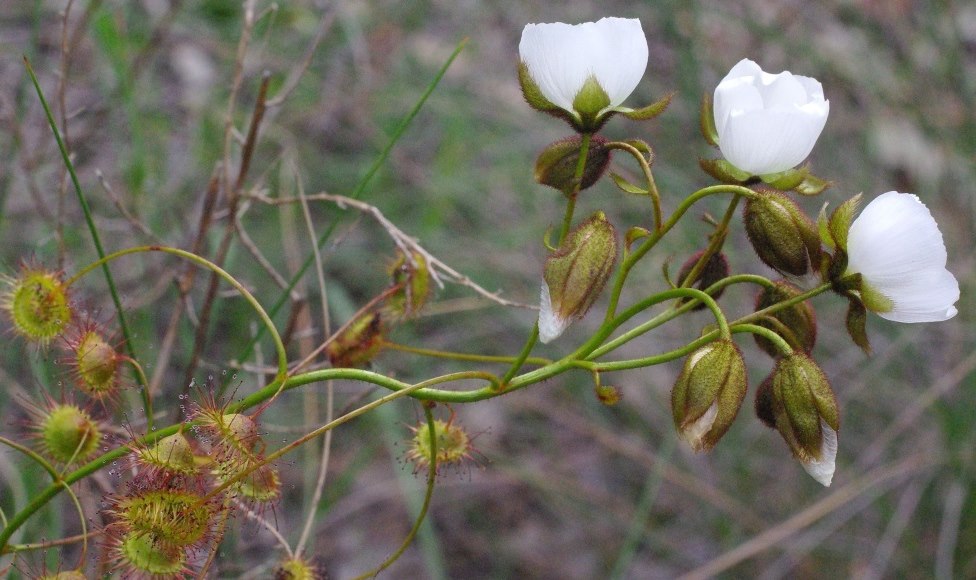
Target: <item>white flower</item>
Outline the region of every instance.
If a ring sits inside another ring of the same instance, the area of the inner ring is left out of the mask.
[[[868,308],[876,311],[881,317],[898,322],[926,322],[947,320],[957,314],[954,304],[961,296],[957,280],[946,268],[947,254],[942,235],[929,210],[915,195],[890,191],[879,196],[866,206],[850,227],[847,241],[848,273],[861,273],[866,290],[861,293]],[[879,294],[883,304],[872,304],[871,298]]]
[[[813,78],[791,74],[788,70],[778,74],[765,73],[754,61],[744,59],[735,65],[715,89],[713,105],[715,126],[718,136],[718,144],[726,160],[738,168],[753,175],[773,174],[793,168],[806,159],[824,127],[829,110],[829,101],[825,100],[821,84]]]
[[[598,21],[572,25],[561,23],[527,24],[523,30],[519,47],[521,61],[545,98],[558,107],[575,114],[574,102],[588,80],[593,79],[606,94],[610,102],[600,111],[585,111],[598,116],[607,109],[620,105],[634,89],[644,74],[648,57],[647,43],[639,19],[604,18]]]

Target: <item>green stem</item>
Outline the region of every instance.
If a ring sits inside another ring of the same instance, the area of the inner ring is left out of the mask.
[[[557,247],[561,245],[571,228],[577,199],[581,189],[583,173],[584,173],[592,134],[587,133],[583,133],[581,139],[580,150],[577,165],[575,170],[573,183],[575,183],[572,193],[568,196],[566,210],[564,216],[560,233],[557,243]]]
[[[358,200],[373,177],[383,165],[394,147],[418,114],[451,65],[469,41],[466,37],[460,42],[430,83],[415,105],[396,127],[387,143],[365,174],[360,180],[349,197]],[[310,253],[306,259],[292,277],[276,302],[270,307],[269,311],[272,316],[276,315],[288,300],[294,287],[313,263],[315,259],[314,253]],[[238,356],[238,360],[248,360],[254,346],[263,334],[263,329],[259,329],[244,348],[242,353]],[[318,248],[322,248],[331,236],[340,221],[336,218],[317,239]]]
[[[538,328],[538,323],[535,323],[529,338],[523,348],[501,380],[501,388],[504,388],[509,382],[518,372],[529,358],[531,352],[537,341],[539,333]]]
[[[151,252],[159,252],[171,254],[185,259],[207,269],[211,270],[233,286],[258,314],[265,326],[271,334],[276,348],[278,359],[278,379],[287,375],[287,354],[281,338],[270,317],[253,295],[230,274],[209,260],[187,251],[181,249],[164,246],[152,245],[124,249],[108,255],[80,270],[73,276],[66,281],[65,285],[69,286],[98,266],[102,266],[115,259],[131,254]]]
[[[654,218],[654,229],[659,230],[662,226],[662,214],[660,200],[660,195],[649,164],[643,153],[628,143],[624,142],[612,142],[606,146],[613,149],[619,149],[627,152],[638,162],[647,183],[647,192],[652,201]]]
[[[687,287],[693,286],[703,271],[706,265],[713,255],[720,252],[726,238],[728,231],[728,226],[742,196],[735,193],[721,221],[716,228],[714,233],[710,237],[709,244],[683,281],[679,281],[681,285]]]
[[[60,481],[61,477],[50,463],[44,458],[29,448],[7,438],[0,436],[0,444],[4,444],[25,454],[36,462],[49,473],[55,483]]]
[[[384,348],[429,357],[461,361],[495,363],[515,363],[519,360],[518,357],[506,356],[484,355],[469,353],[463,353],[422,348],[396,343],[385,341],[383,344]],[[539,357],[527,357],[521,362],[540,366],[552,363],[552,360]],[[505,379],[501,379],[503,384]]]
[[[258,469],[310,441],[343,424],[393,400],[418,392],[423,389],[436,384],[461,380],[473,379],[486,380],[493,384],[490,388],[497,387],[497,379],[490,374],[476,371],[454,373],[406,386],[370,403],[356,409],[308,433],[302,437],[268,455],[260,462],[254,464],[222,482],[205,496],[204,500],[211,498]]]
[[[423,406],[429,432],[431,457],[428,472],[425,495],[420,511],[413,526],[398,549],[376,568],[357,577],[356,580],[375,577],[399,559],[415,538],[426,516],[431,500],[436,479],[437,447],[437,439],[433,416],[429,405]]]
[[[749,333],[762,336],[771,341],[776,345],[781,354],[785,356],[792,354],[793,349],[786,340],[774,331],[764,327],[752,324],[738,324],[731,328],[733,333]]]
[[[89,205],[83,192],[71,159],[52,113],[28,58],[24,55],[24,64],[35,89],[53,134],[58,145],[61,156],[70,177],[98,256],[101,261],[106,255]],[[129,356],[133,359],[137,358],[125,316],[123,307],[112,275],[106,263],[102,262],[102,268],[116,311],[126,350]],[[148,383],[143,382],[141,386],[144,405],[148,408]],[[152,424],[151,413],[146,412],[147,418],[150,428]]]
[[[668,220],[658,229],[653,232],[633,251],[625,257],[614,281],[604,321],[609,321],[614,318],[624,284],[628,275],[633,266],[671,230],[694,203],[710,195],[723,194],[729,193],[747,196],[754,196],[755,192],[745,187],[726,184],[721,184],[700,189],[685,198]]]
[[[658,315],[612,340],[592,352],[587,358],[591,360],[600,357],[630,341],[674,319],[697,306],[697,300],[691,302],[680,304]],[[730,285],[738,283],[751,283],[767,287],[774,287],[773,283],[766,278],[758,275],[743,274],[726,277],[704,290],[708,295],[714,295],[720,290]]]
[[[581,190],[583,176],[591,140],[591,133],[583,133],[581,137],[580,150],[577,164],[574,174],[574,188],[567,200],[567,204],[560,233],[556,247],[560,247],[571,229],[577,198]],[[519,371],[531,353],[538,339],[538,323],[536,323],[522,349],[510,368],[502,378],[501,384],[503,389]]]

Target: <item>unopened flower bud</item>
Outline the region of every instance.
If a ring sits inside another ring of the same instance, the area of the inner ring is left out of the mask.
[[[346,367],[363,367],[374,358],[383,347],[383,327],[381,314],[377,312],[370,312],[360,317],[351,324],[326,347],[326,353],[333,367],[339,368]]]
[[[150,447],[138,450],[136,455],[139,461],[150,467],[166,472],[188,475],[196,473],[197,468],[192,448],[186,437],[181,433],[177,433],[159,440]]]
[[[806,471],[824,486],[829,486],[834,473],[837,448],[837,432],[839,428],[839,412],[834,394],[823,372],[809,356],[800,352],[781,358],[767,381],[770,385],[757,391],[757,412],[767,425],[770,419]]]
[[[100,399],[110,395],[115,392],[118,385],[119,368],[124,358],[113,346],[108,343],[98,331],[86,326],[76,337],[66,341],[73,357],[77,386],[89,397]]]
[[[684,367],[673,388],[671,398],[674,421],[680,436],[688,442],[695,451],[706,451],[711,449],[726,432],[737,414],[747,390],[747,381],[745,365],[738,347],[731,340],[722,339],[701,347],[687,358]]]
[[[690,286],[704,291],[713,284],[727,277],[730,272],[729,263],[723,252],[716,252],[711,255],[705,263],[696,280]],[[678,275],[678,286],[688,286],[685,281],[704,254],[704,249],[693,254],[682,266]],[[718,299],[725,290],[721,287],[711,298]],[[703,310],[706,305],[699,303],[692,310]],[[687,302],[689,298],[685,298],[680,302]]]
[[[436,446],[436,463],[438,467],[447,464],[457,464],[471,457],[471,438],[466,431],[452,420],[447,422],[435,418],[433,423]],[[419,467],[429,467],[434,456],[430,427],[425,421],[412,428],[414,435],[410,443],[411,447],[407,453],[407,458],[415,463]]]
[[[101,434],[97,425],[87,412],[72,404],[58,404],[43,415],[38,428],[43,445],[49,456],[60,462],[65,463],[84,460],[93,454],[98,448],[101,438]]]
[[[274,580],[318,580],[326,578],[324,571],[320,569],[320,566],[314,562],[305,560],[299,556],[295,556],[287,559],[280,563],[276,569],[273,576]]]
[[[186,555],[184,550],[168,544],[156,542],[149,534],[137,532],[130,532],[120,539],[116,550],[117,566],[135,577],[143,576],[150,577],[175,577],[182,574],[186,569]]]
[[[408,317],[417,314],[424,306],[430,293],[430,275],[426,258],[420,252],[412,252],[409,260],[404,252],[398,252],[396,261],[391,265],[390,274],[394,285],[400,285],[401,289],[390,297],[387,302],[388,311],[396,317]]]
[[[584,190],[596,183],[605,172],[611,160],[612,149],[607,147],[608,140],[595,134],[591,138],[581,179],[576,179],[576,172],[579,161],[582,138],[577,135],[550,144],[542,152],[536,160],[534,173],[536,182],[555,188],[568,196],[575,192]]]
[[[559,336],[573,321],[583,317],[598,297],[609,278],[617,259],[618,249],[615,229],[602,212],[598,212],[568,233],[561,246],[547,258],[544,270],[538,326],[540,342],[547,343]]]
[[[815,312],[807,300],[769,314],[770,318],[775,319],[778,323],[765,319],[757,320],[756,324],[778,333],[793,349],[808,353],[812,352],[817,337],[817,328]],[[781,279],[771,287],[764,287],[757,298],[755,310],[758,311],[797,296],[802,293],[801,289]],[[770,356],[777,358],[783,354],[770,340],[758,334],[754,334],[757,345]]]
[[[748,198],[744,208],[744,224],[749,239],[760,259],[770,267],[784,274],[799,276],[806,274],[812,266],[817,268],[821,251],[819,235],[813,223],[787,195],[771,189],[760,189],[757,196]]]
[[[9,311],[15,331],[27,339],[46,346],[52,339],[61,335],[72,316],[68,295],[68,290],[58,274],[28,266],[24,266],[19,276],[5,279],[8,289],[2,298],[3,308]]]

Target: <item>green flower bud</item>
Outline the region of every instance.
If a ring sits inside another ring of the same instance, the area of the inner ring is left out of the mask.
[[[671,398],[674,421],[680,436],[688,442],[695,451],[706,451],[711,449],[727,431],[738,412],[747,390],[747,381],[745,365],[739,348],[728,338],[703,346],[689,356],[673,388]]]
[[[50,409],[43,417],[38,427],[43,447],[49,456],[60,462],[65,463],[81,461],[91,456],[97,450],[101,440],[101,434],[97,425],[87,412],[72,404],[59,404]]]
[[[819,235],[812,222],[789,197],[782,193],[774,190],[764,188],[757,190],[758,196],[749,198],[745,205],[743,214],[745,227],[748,237],[760,259],[770,267],[784,274],[799,276],[806,274],[811,266],[818,267],[821,253]]]
[[[576,192],[578,183],[580,192],[594,185],[605,172],[610,163],[612,150],[606,146],[608,140],[595,134],[591,138],[581,181],[578,182],[575,178],[580,152],[582,138],[578,135],[554,142],[545,148],[536,160],[534,176],[538,183],[552,187],[569,196]]]
[[[837,432],[839,428],[839,411],[834,394],[823,372],[810,357],[802,353],[795,353],[780,359],[768,380],[769,386],[757,392],[757,413],[768,425],[770,419],[806,471],[824,486],[829,486],[834,473],[837,448]]]
[[[583,317],[598,297],[608,280],[616,262],[618,251],[615,229],[602,212],[598,212],[569,232],[558,249],[547,258],[544,270],[538,326],[540,342],[547,343],[559,336],[573,321]]]
[[[793,349],[808,353],[812,352],[817,337],[817,328],[815,312],[809,302],[805,301],[775,312],[764,319],[757,320],[756,324],[774,331],[785,339]],[[802,293],[800,289],[784,280],[774,282],[774,287],[764,287],[757,298],[755,310],[758,311],[797,296]],[[783,354],[771,341],[758,334],[754,334],[757,345],[772,357],[777,358]]]
[[[137,456],[140,461],[148,466],[167,472],[190,475],[197,472],[197,468],[191,445],[185,436],[181,432],[176,434],[163,438],[150,447],[137,450]]]
[[[415,315],[423,308],[430,293],[430,273],[425,256],[418,252],[411,252],[411,260],[401,251],[397,251],[397,258],[390,268],[390,274],[394,285],[402,285],[401,289],[388,298],[386,311],[398,318],[403,318]]]
[[[350,325],[326,347],[326,353],[333,367],[363,367],[373,359],[383,347],[383,337],[384,331],[381,316],[378,312],[371,312],[360,317]]]

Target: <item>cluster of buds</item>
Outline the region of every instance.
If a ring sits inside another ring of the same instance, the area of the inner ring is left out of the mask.
[[[28,341],[44,348],[56,340],[65,353],[73,378],[72,382],[81,393],[94,400],[103,401],[117,393],[121,380],[120,367],[125,358],[106,338],[106,334],[100,326],[86,316],[77,314],[77,308],[60,273],[26,263],[21,266],[18,275],[4,277],[5,291],[0,299],[0,304],[8,314],[14,332]]]
[[[244,413],[227,413],[222,407],[209,406],[199,406],[194,417],[198,423],[201,436],[208,448],[208,459],[211,473],[219,485],[233,480],[227,492],[245,502],[257,505],[267,505],[280,497],[280,478],[276,468],[266,462],[264,456],[265,443],[261,437],[256,419]]]
[[[202,490],[180,477],[168,477],[157,479],[140,479],[138,483],[130,484],[127,493],[113,497],[105,514],[111,519],[104,532],[113,555],[114,565],[125,575],[140,577],[182,577],[190,573],[190,565],[193,555],[212,548],[216,538],[216,523],[223,509],[219,498],[207,499]]]
[[[758,259],[788,279],[765,283],[756,303],[755,325],[768,332],[755,334],[758,346],[777,360],[774,371],[758,390],[756,409],[763,421],[780,432],[793,453],[820,483],[830,484],[840,418],[830,385],[811,357],[817,336],[816,317],[796,279],[814,273],[850,302],[846,326],[854,342],[868,351],[865,323],[868,310],[901,323],[944,320],[955,315],[960,286],[946,267],[946,250],[937,224],[917,196],[892,192],[880,195],[855,219],[859,196],[841,205],[828,220],[824,214],[816,225],[787,192],[808,196],[821,194],[831,183],[812,175],[804,163],[825,126],[830,105],[818,80],[788,72],[769,74],[749,59],[738,62],[703,102],[701,126],[706,141],[720,150],[723,158],[701,160],[702,169],[721,182],[741,186],[735,191],[745,198],[742,222]],[[564,193],[574,205],[576,194],[597,182],[607,170],[616,145],[595,134],[616,113],[635,119],[651,118],[667,106],[667,99],[638,111],[620,106],[642,78],[649,54],[639,20],[608,18],[575,26],[559,23],[526,25],[520,44],[519,79],[524,97],[532,107],[565,120],[581,135],[550,144],[536,160],[535,179]],[[566,234],[547,259],[544,270],[538,326],[540,341],[550,342],[586,313],[604,288],[618,254],[614,229],[600,211]],[[727,334],[690,354],[672,392],[672,409],[677,430],[698,451],[711,449],[733,422],[747,390],[745,367],[741,354]],[[726,231],[718,229],[707,251],[692,256],[679,271],[677,286],[705,289],[729,277],[730,267],[721,249]],[[615,176],[614,181],[627,192],[651,194]],[[633,236],[647,236],[651,232],[636,225],[627,234],[628,249]]]

